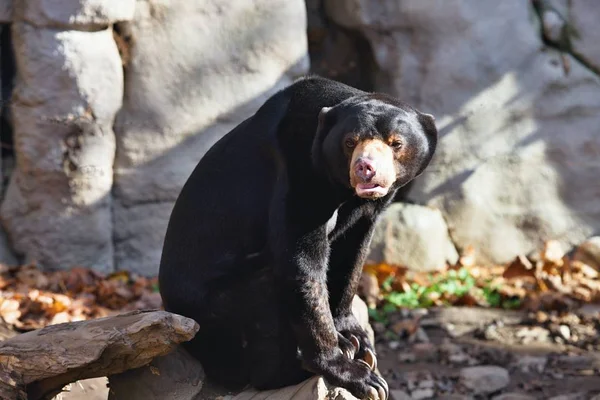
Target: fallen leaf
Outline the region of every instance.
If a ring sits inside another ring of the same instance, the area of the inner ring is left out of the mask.
[[[564,249],[563,251],[562,246],[557,240],[549,240],[544,243],[543,249],[541,253],[541,257],[544,262],[554,264],[558,266],[563,266],[563,258],[565,254]]]
[[[509,280],[517,278],[522,279],[528,278],[536,279],[536,272],[532,264],[525,256],[519,255],[507,266],[502,275],[503,278]]]

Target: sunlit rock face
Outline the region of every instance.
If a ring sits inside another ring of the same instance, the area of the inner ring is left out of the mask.
[[[255,112],[266,98],[308,71],[305,4],[302,0],[266,0],[234,2],[190,0],[162,1],[137,2],[135,19],[127,28],[132,44],[130,62],[126,70],[124,105],[116,120],[117,155],[115,165],[114,210],[115,261],[117,268],[152,274],[157,272],[168,218],[179,191],[198,161],[210,146],[231,129]]]
[[[436,115],[441,140],[433,163],[418,180],[410,195],[414,200],[440,209],[447,221],[452,239],[459,249],[473,244],[483,262],[503,262],[539,247],[544,239],[558,239],[566,248],[600,230],[600,91],[597,46],[589,46],[590,42],[597,43],[596,21],[600,20],[600,9],[594,1],[574,0],[570,23],[577,28],[579,36],[563,54],[543,44],[541,10],[533,8],[529,2],[483,0],[421,2],[417,0],[387,0],[376,2],[364,0],[326,0],[327,13],[338,24],[358,31],[368,39],[377,67],[377,89],[397,95],[421,110]],[[562,22],[568,16],[561,7],[555,7]],[[560,6],[568,2],[553,1]]]

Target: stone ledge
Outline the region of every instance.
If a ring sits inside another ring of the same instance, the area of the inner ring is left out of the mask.
[[[15,3],[12,19],[16,21],[24,21],[39,27],[63,28],[77,30],[89,30],[100,29],[114,23],[133,20],[135,9],[135,0],[81,0],[77,1],[65,0],[29,0]],[[0,20],[2,15],[2,5],[0,5]]]

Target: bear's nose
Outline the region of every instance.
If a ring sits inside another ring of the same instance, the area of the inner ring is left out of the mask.
[[[367,158],[362,157],[356,160],[355,167],[355,172],[357,176],[364,181],[368,181],[372,179],[376,174],[376,170],[375,165],[373,161]]]

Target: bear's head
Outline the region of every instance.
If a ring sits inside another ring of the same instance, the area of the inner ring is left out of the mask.
[[[370,199],[380,198],[392,191],[405,185],[422,173],[430,162],[436,149],[438,135],[433,115],[422,113],[392,97],[382,94],[367,94],[350,98],[332,107],[325,107],[320,111],[317,132],[313,146],[313,156],[316,167],[326,169],[330,178],[348,188],[352,188],[358,197]]]

